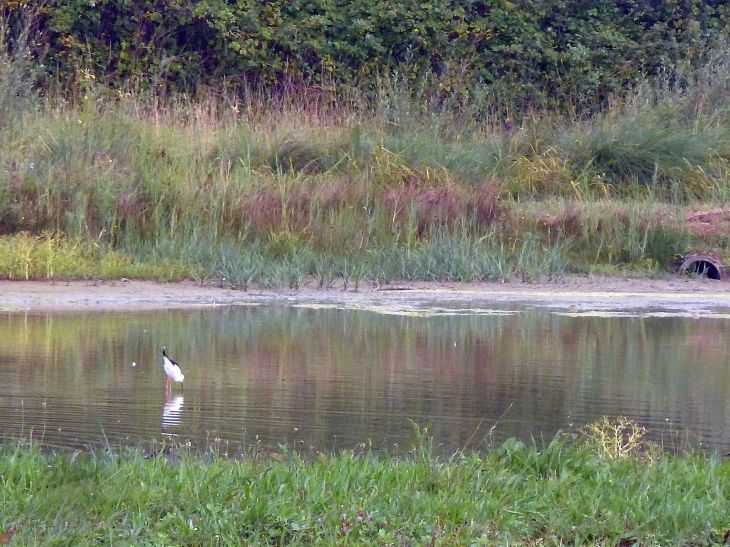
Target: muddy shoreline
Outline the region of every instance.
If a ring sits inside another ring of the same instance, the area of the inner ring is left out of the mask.
[[[676,278],[656,279],[637,279],[573,276],[554,282],[523,283],[517,280],[505,283],[400,282],[380,287],[364,284],[355,292],[350,286],[346,292],[342,287],[321,288],[313,281],[298,290],[272,290],[250,289],[245,291],[216,286],[202,286],[193,282],[163,283],[148,281],[76,281],[66,282],[0,281],[0,311],[8,313],[31,312],[62,312],[145,311],[239,305],[277,304],[282,305],[319,305],[352,308],[386,307],[390,309],[409,309],[442,304],[453,307],[484,307],[512,302],[574,310],[600,310],[645,308],[684,311],[695,314],[707,310],[730,313],[730,283],[705,279]]]

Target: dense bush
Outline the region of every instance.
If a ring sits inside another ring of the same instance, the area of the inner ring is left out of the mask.
[[[266,87],[301,82],[339,86],[353,84],[373,88],[378,78],[396,75],[419,86],[467,97],[476,84],[486,84],[496,103],[519,109],[534,105],[582,108],[603,104],[608,97],[645,77],[676,69],[680,64],[700,62],[708,45],[725,34],[730,7],[725,1],[577,0],[480,0],[414,1],[364,0],[349,2],[330,0],[273,0],[268,2],[213,0],[34,0],[5,2],[1,12],[9,22],[18,21],[23,10],[35,13],[40,39],[35,42],[36,55],[43,54],[48,71],[45,85],[60,84],[75,92],[92,81],[103,81],[114,87],[154,88],[160,91],[191,91],[202,85],[260,85]]]

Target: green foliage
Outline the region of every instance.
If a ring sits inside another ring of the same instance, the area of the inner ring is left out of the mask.
[[[724,2],[595,2],[539,0],[464,2],[392,2],[380,0],[340,3],[323,0],[305,0],[265,2],[212,0],[157,2],[150,0],[54,0],[38,8],[37,15],[42,40],[35,43],[35,52],[47,51],[48,83],[52,80],[77,92],[103,81],[120,88],[188,91],[224,81],[226,86],[261,85],[268,88],[303,83],[328,85],[362,85],[374,90],[381,74],[399,74],[409,89],[425,88],[437,101],[453,95],[462,103],[486,84],[496,102],[510,109],[524,110],[539,104],[582,110],[604,105],[609,97],[663,71],[674,71],[686,62],[701,62],[706,46],[727,31],[728,9]],[[6,1],[3,14],[15,18],[22,3]]]

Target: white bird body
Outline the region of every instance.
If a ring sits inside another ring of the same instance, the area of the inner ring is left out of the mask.
[[[166,354],[166,348],[163,348],[162,352],[163,356],[163,361],[164,369],[168,377],[167,384],[169,389],[171,389],[171,381],[180,382],[181,384],[184,380],[184,376],[178,364],[173,360],[169,358]]]

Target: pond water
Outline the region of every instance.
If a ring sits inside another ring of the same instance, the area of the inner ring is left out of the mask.
[[[730,446],[730,319],[724,314],[669,313],[659,310],[598,313],[506,303],[477,309],[427,307],[400,313],[308,305],[294,306],[258,305],[147,313],[61,314],[8,314],[0,318],[0,433],[6,438],[33,438],[48,446],[154,445],[168,439],[191,442],[198,447],[216,446],[225,452],[273,448],[281,444],[325,451],[368,446],[375,448],[405,448],[413,437],[413,424],[426,428],[444,453],[463,448],[482,448],[510,437],[550,440],[559,429],[577,428],[604,415],[631,417],[647,428],[652,438],[671,450],[688,444],[726,451]],[[174,384],[171,397],[166,396],[161,350],[164,345],[185,373],[185,385]]]

